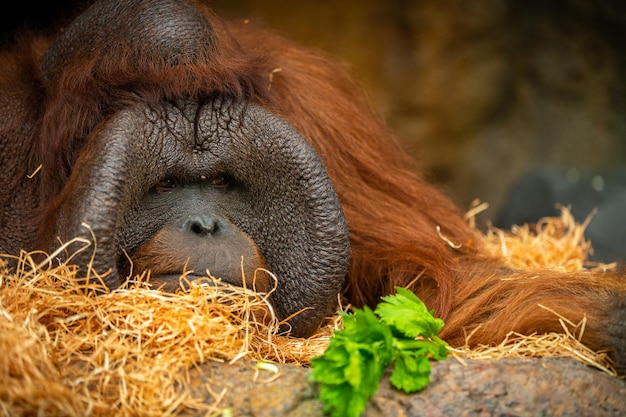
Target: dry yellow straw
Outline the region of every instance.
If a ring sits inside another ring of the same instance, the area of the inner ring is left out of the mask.
[[[227,286],[209,276],[202,282],[182,281],[188,291],[171,294],[152,289],[146,276],[139,277],[124,288],[110,291],[101,285],[86,284],[68,264],[53,266],[54,255],[40,265],[35,262],[32,254],[22,253],[16,271],[7,271],[5,261],[0,260],[0,411],[5,415],[131,415],[160,416],[188,410],[210,414],[219,412],[219,395],[214,396],[216,402],[209,405],[190,396],[188,370],[205,361],[237,362],[242,359],[307,365],[311,358],[323,352],[333,331],[342,325],[339,315],[333,317],[312,337],[305,339],[289,338],[276,333],[279,324],[274,316],[266,294],[257,294],[249,289]],[[508,232],[492,229],[482,236],[488,248],[512,266],[519,268],[550,268],[573,270],[588,267],[585,260],[590,247],[582,235],[585,225],[576,224],[568,210],[564,209],[561,217],[545,219],[535,232],[526,225]],[[570,356],[611,373],[610,365],[604,357],[588,350],[578,340],[585,323],[573,324],[562,318],[565,333],[531,336],[511,335],[499,345],[453,351],[457,358],[492,360],[504,357]],[[89,291],[101,290],[104,294],[94,298]],[[595,265],[609,269],[612,265]]]
[[[548,269],[564,271],[575,271],[585,269],[609,270],[616,267],[616,263],[608,264],[587,262],[587,257],[593,250],[590,242],[584,238],[584,230],[592,219],[593,213],[586,218],[583,223],[577,223],[568,207],[560,207],[561,216],[543,218],[534,226],[529,225],[515,226],[509,231],[491,227],[481,237],[486,248],[493,255],[502,259],[511,268],[526,270],[537,270]],[[616,375],[612,362],[605,353],[594,352],[580,342],[586,322],[585,318],[579,323],[574,323],[552,310],[559,319],[563,329],[563,333],[523,335],[512,332],[499,344],[495,346],[464,347],[459,349],[453,349],[453,355],[459,359],[465,358],[477,360],[495,360],[503,358],[543,357],[571,357],[587,365],[593,366],[612,375]],[[476,214],[487,207],[476,202],[466,216],[470,224],[474,224]],[[466,339],[472,338],[470,333]],[[536,308],[546,308],[544,305]]]
[[[3,262],[1,266],[0,309],[0,380],[0,405],[4,414],[17,415],[44,413],[58,415],[110,415],[112,410],[121,415],[161,415],[184,409],[211,411],[211,405],[196,403],[185,388],[188,383],[187,371],[195,364],[210,360],[235,362],[240,359],[267,360],[297,364],[304,363],[324,350],[331,330],[324,331],[309,339],[296,339],[276,334],[278,325],[265,294],[257,294],[248,289],[224,285],[209,276],[202,285],[186,282],[189,291],[171,294],[152,289],[142,277],[124,289],[110,290],[94,284],[84,285],[82,280],[78,280],[74,269],[64,265],[49,269],[6,271]],[[30,254],[22,254],[20,266],[35,265]],[[96,289],[105,293],[97,297],[90,296],[89,292]]]

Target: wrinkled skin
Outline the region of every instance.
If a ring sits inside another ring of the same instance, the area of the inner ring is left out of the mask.
[[[93,273],[102,275],[107,286],[116,289],[130,272],[152,271],[152,282],[175,290],[183,270],[199,276],[209,273],[234,285],[245,285],[260,291],[274,290],[270,298],[280,319],[304,310],[289,321],[294,336],[307,336],[315,330],[323,318],[333,312],[350,261],[347,228],[339,201],[320,159],[307,142],[283,120],[256,104],[226,94],[199,94],[121,106],[91,128],[84,143],[74,148],[80,151],[60,192],[41,214],[51,229],[36,233],[20,218],[19,210],[33,211],[45,194],[46,171],[40,185],[37,177],[1,190],[2,214],[0,252],[16,252],[17,248],[55,250],[58,238],[63,243],[77,237],[96,244],[72,257],[87,278]],[[95,53],[92,44],[105,47],[119,38],[108,36],[111,28],[130,42],[130,52],[138,50],[156,60],[162,57],[168,67],[176,66],[178,57],[193,60],[199,53],[211,53],[213,32],[209,23],[188,3],[168,1],[151,2],[99,2],[86,11],[46,50],[41,66],[42,89],[52,92],[71,69],[67,62]],[[14,142],[10,131],[22,128],[5,119],[2,128],[3,167],[8,165],[11,179],[21,177],[13,173],[27,149]],[[3,100],[0,110],[6,115],[14,111],[14,103]],[[65,251],[71,255],[85,243],[76,242]],[[264,272],[255,273],[256,268],[266,268],[276,276],[277,282]],[[36,141],[25,133],[24,140]],[[20,116],[33,117],[24,110]],[[18,207],[11,206],[16,196]]]

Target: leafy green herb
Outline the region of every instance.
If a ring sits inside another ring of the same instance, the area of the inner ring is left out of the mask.
[[[396,388],[408,393],[423,389],[428,384],[431,369],[429,360],[443,360],[447,355],[447,344],[437,336],[444,324],[442,320],[434,317],[419,298],[410,291],[396,286],[396,294],[384,297],[382,301],[373,312],[370,308],[354,309],[354,314],[342,313],[344,329],[335,331],[325,352],[311,360],[312,370],[312,379],[320,383],[320,398],[325,404],[324,412],[329,412],[332,417],[357,417],[364,411],[368,401],[378,388],[380,379],[388,366],[393,366],[390,382]]]

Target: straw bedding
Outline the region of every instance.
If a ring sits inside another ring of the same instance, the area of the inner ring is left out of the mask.
[[[341,325],[339,316],[333,317],[312,337],[305,339],[290,338],[276,333],[279,324],[273,315],[266,294],[257,294],[249,289],[224,286],[210,276],[200,282],[189,282],[184,275],[181,280],[187,291],[169,295],[151,287],[148,276],[137,277],[124,288],[110,291],[98,284],[80,285],[75,270],[69,265],[54,265],[54,256],[37,265],[32,254],[22,253],[17,271],[7,271],[6,257],[0,261],[0,410],[5,415],[110,415],[113,409],[117,415],[161,415],[192,410],[208,414],[219,413],[219,397],[213,405],[194,399],[186,388],[190,382],[188,371],[204,361],[236,362],[245,359],[262,362],[269,361],[305,366],[311,358],[323,352],[333,331]],[[592,246],[582,236],[587,223],[577,224],[566,208],[560,217],[544,219],[535,229],[528,226],[515,227],[510,231],[492,229],[481,235],[492,252],[504,258],[509,265],[520,268],[554,268],[565,270],[588,268],[612,268],[614,265],[588,265],[585,260]],[[613,372],[605,357],[589,350],[577,341],[575,328],[582,329],[585,323],[570,323],[562,317],[565,333],[525,337],[513,334],[499,346],[488,346],[472,349],[455,349],[452,355],[462,362],[464,358],[491,360],[507,357],[570,356],[609,373]],[[478,207],[468,213],[468,221],[472,222]],[[94,291],[104,291],[103,295],[96,297],[89,294]]]

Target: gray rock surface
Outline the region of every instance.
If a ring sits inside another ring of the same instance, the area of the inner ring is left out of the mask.
[[[467,361],[463,364],[454,359],[433,363],[430,385],[420,393],[407,395],[392,388],[386,376],[364,413],[365,417],[392,416],[407,417],[430,416],[626,416],[626,382],[567,358],[542,358],[538,359],[506,359],[490,362]],[[205,384],[210,384],[212,392],[226,392],[219,405],[231,408],[233,417],[258,417],[281,416],[292,417],[323,416],[323,405],[318,399],[318,385],[309,381],[309,369],[286,365],[278,365],[278,373],[257,370],[254,363],[243,362],[233,365],[210,362],[192,372],[193,396],[205,396],[207,402],[214,403],[214,398],[206,394]]]

